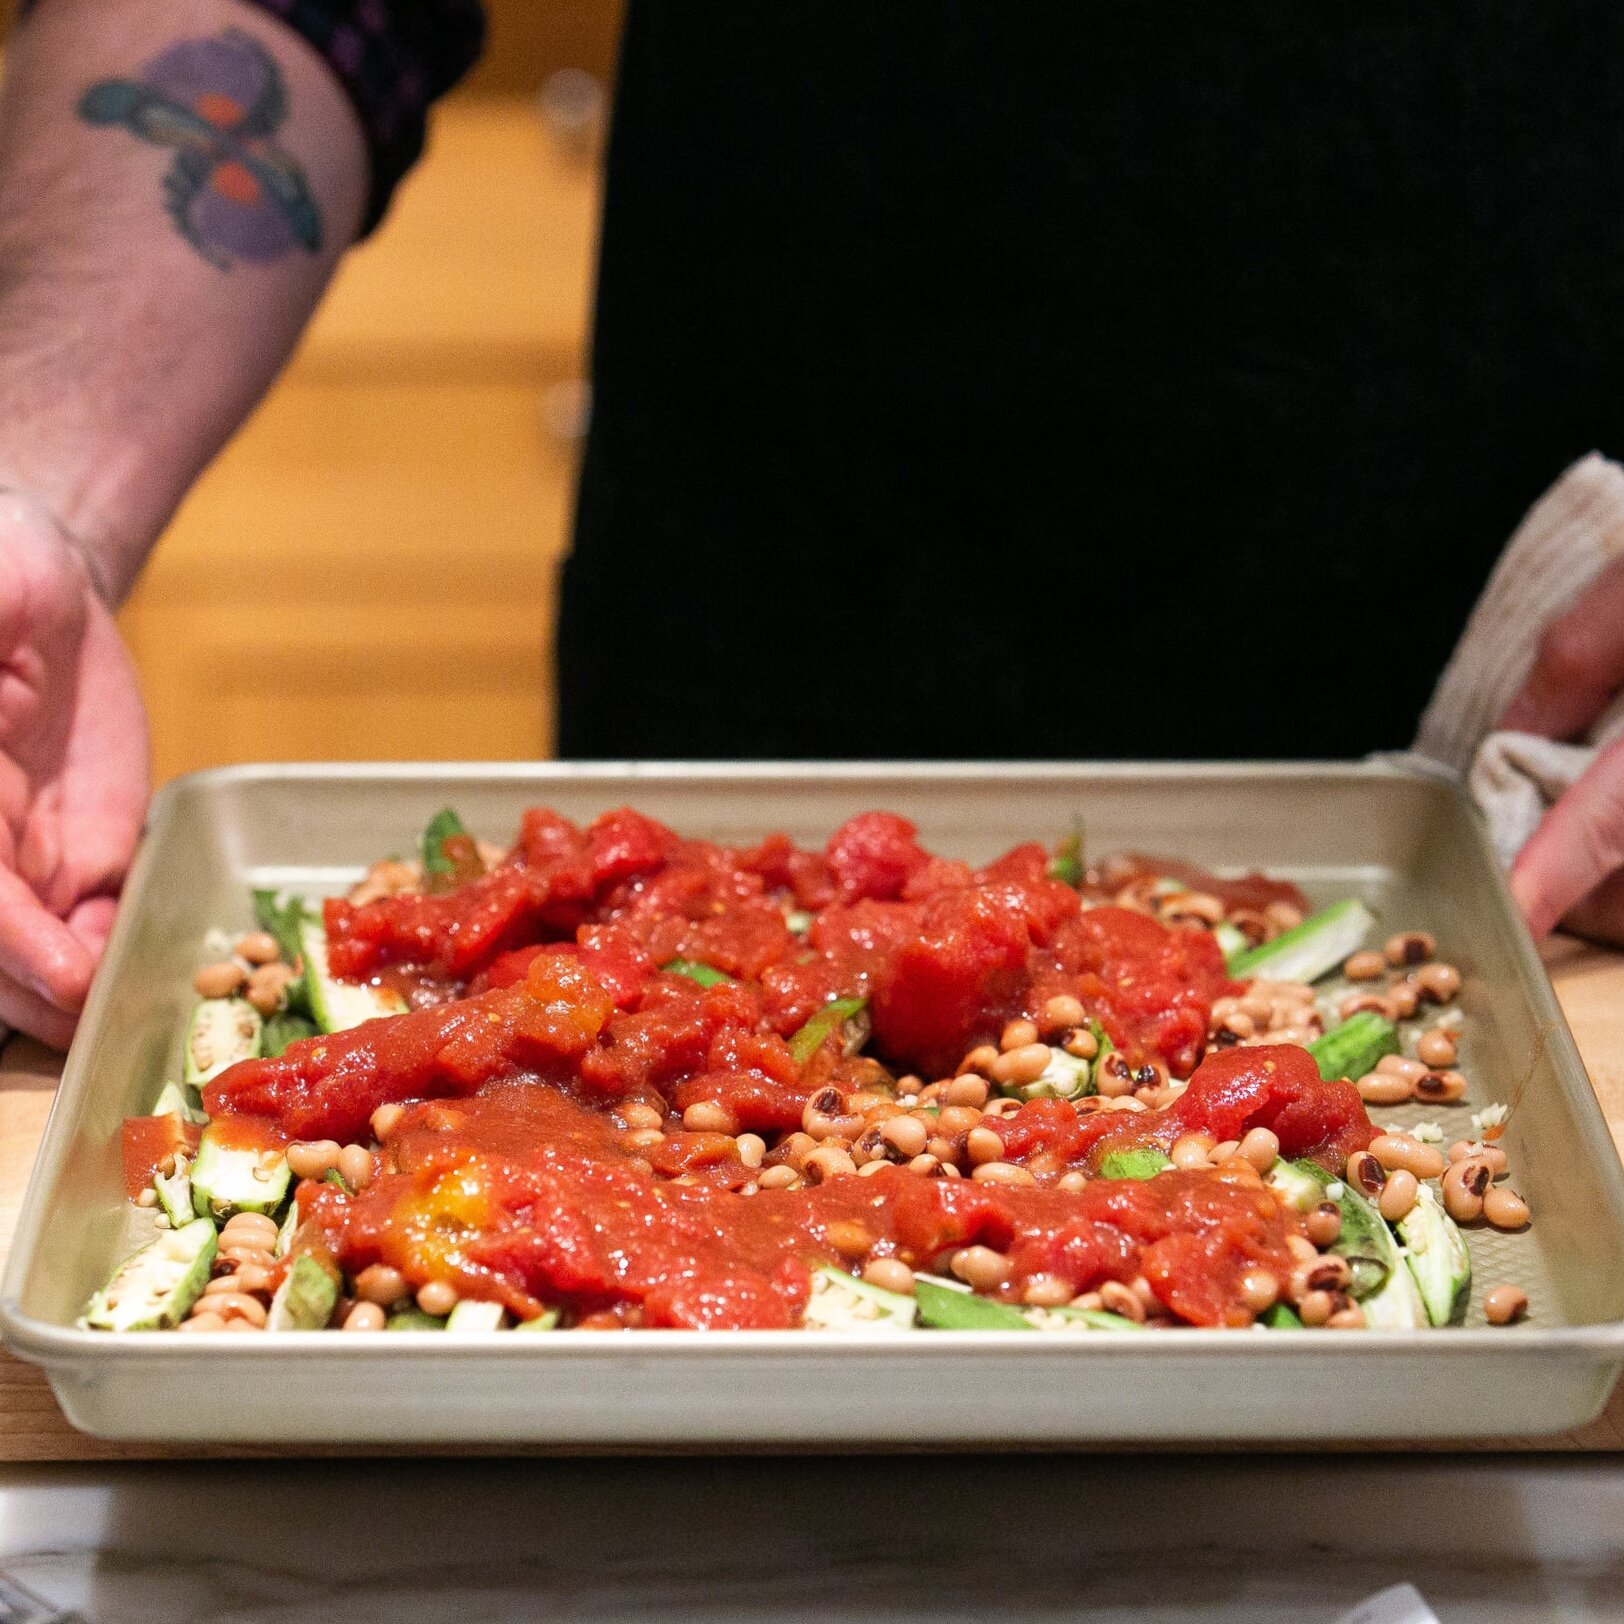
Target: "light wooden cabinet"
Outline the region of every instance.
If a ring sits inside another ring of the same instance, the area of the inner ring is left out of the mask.
[[[288,374],[185,504],[121,618],[149,694],[158,780],[204,765],[242,760],[527,757],[549,753],[552,737],[551,644],[555,578],[572,511],[597,202],[596,165],[553,142],[531,98],[453,100],[441,112],[429,158],[407,183],[384,230],[349,260]]]

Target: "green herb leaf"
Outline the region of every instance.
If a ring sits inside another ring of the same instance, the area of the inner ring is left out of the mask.
[[[702,962],[675,957],[660,967],[664,972],[683,975],[704,987],[733,982],[734,978],[722,971]]]
[[[260,927],[276,939],[283,961],[293,966],[302,966],[303,958],[301,927],[308,913],[303,898],[289,895],[284,902],[275,891],[256,889],[252,894],[256,920]],[[309,1015],[311,1011],[307,974],[302,974],[299,979],[289,984],[285,993],[284,1013],[291,1015]]]
[[[292,1043],[315,1036],[318,1029],[313,1021],[306,1016],[288,1011],[281,1011],[267,1018],[263,1026],[262,1052],[265,1057],[277,1058],[283,1055]]]
[[[423,866],[427,874],[448,875],[454,873],[454,864],[445,856],[444,843],[451,836],[468,834],[456,811],[448,807],[433,816],[426,829],[422,841]]]
[[[867,1009],[867,998],[849,997],[831,1002],[809,1019],[790,1040],[790,1050],[797,1064],[805,1065],[834,1031]]]

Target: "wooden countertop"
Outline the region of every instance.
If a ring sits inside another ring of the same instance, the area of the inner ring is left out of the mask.
[[[1605,952],[1561,939],[1546,948],[1545,959],[1620,1154],[1624,1157],[1624,954]],[[134,1460],[256,1453],[252,1451],[114,1443],[85,1436],[67,1424],[40,1369],[0,1352],[0,1461]],[[0,1264],[10,1243],[28,1177],[60,1072],[61,1058],[28,1039],[16,1039],[0,1053]],[[1624,1450],[1624,1387],[1621,1383],[1600,1419],[1585,1428],[1556,1438],[1510,1439],[1473,1443],[1470,1448],[1551,1449],[1594,1452]],[[1414,1442],[1397,1440],[1391,1448],[1415,1450]]]

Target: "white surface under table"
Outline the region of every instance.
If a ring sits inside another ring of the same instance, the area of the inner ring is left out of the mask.
[[[547,1620],[637,1621],[923,1621],[1115,1619],[1331,1624],[1357,1602],[1391,1582],[1413,1581],[1445,1624],[1624,1620],[1624,1471],[1607,1458],[1529,1455],[1472,1458],[1152,1457],[671,1458],[520,1461],[215,1462],[9,1467],[0,1472],[0,1568],[51,1606],[102,1624],[267,1620],[269,1624]]]

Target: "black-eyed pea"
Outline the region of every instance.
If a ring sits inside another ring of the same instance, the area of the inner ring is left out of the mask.
[[[1407,1077],[1389,1072],[1374,1071],[1358,1079],[1355,1085],[1363,1101],[1368,1104],[1383,1105],[1395,1105],[1408,1101],[1413,1095],[1413,1084]]]
[[[384,1308],[370,1300],[355,1303],[342,1322],[342,1330],[348,1332],[371,1332],[385,1330],[387,1319]]]
[[[449,1315],[459,1300],[459,1294],[449,1282],[434,1279],[420,1287],[416,1295],[417,1306],[426,1314],[437,1318]]]
[[[1457,1070],[1425,1071],[1413,1084],[1414,1099],[1426,1103],[1455,1103],[1463,1099],[1468,1090],[1466,1080]]]
[[[1420,995],[1413,983],[1407,980],[1399,980],[1388,989],[1387,999],[1391,1020],[1407,1020],[1413,1017],[1416,1013],[1421,1001]]]
[[[963,1057],[957,1069],[957,1073],[975,1072],[985,1076],[990,1074],[990,1068],[998,1058],[1000,1051],[996,1046],[985,1044],[974,1048]]]
[[[1382,1217],[1389,1222],[1397,1222],[1403,1219],[1414,1207],[1419,1197],[1419,1182],[1414,1173],[1401,1166],[1391,1173],[1378,1198],[1378,1206]]]
[[[1401,968],[1425,964],[1432,957],[1436,947],[1435,939],[1425,931],[1410,931],[1396,934],[1388,939],[1384,946],[1383,953],[1386,963],[1396,968]]]
[[[1004,1086],[1021,1086],[1035,1082],[1050,1065],[1052,1058],[1049,1046],[1036,1041],[1010,1048],[1002,1053],[990,1068],[990,1074],[995,1081]]]
[[[1484,1307],[1485,1317],[1489,1324],[1500,1326],[1511,1324],[1523,1318],[1527,1313],[1529,1305],[1527,1294],[1520,1288],[1510,1285],[1501,1285],[1490,1289],[1484,1297]]]
[[[1441,1182],[1444,1204],[1449,1216],[1459,1222],[1473,1222],[1483,1216],[1485,1196],[1492,1184],[1492,1173],[1487,1163],[1478,1158],[1468,1158],[1450,1165]]]
[[[975,1074],[962,1074],[951,1080],[942,1097],[948,1107],[967,1107],[980,1108],[986,1105],[989,1094],[989,1086],[985,1078]]]
[[[1458,995],[1462,982],[1461,974],[1454,966],[1440,962],[1425,965],[1414,973],[1411,981],[1424,1001],[1439,1004],[1448,1004]]]
[[[1146,1316],[1144,1302],[1131,1286],[1115,1280],[1110,1280],[1103,1283],[1098,1289],[1099,1306],[1103,1309],[1142,1324]]]
[[[976,1126],[967,1133],[965,1143],[965,1152],[972,1165],[977,1167],[1001,1161],[1006,1153],[1003,1138],[992,1129]]]
[[[1266,1173],[1274,1166],[1279,1157],[1280,1142],[1277,1136],[1268,1128],[1256,1127],[1247,1132],[1237,1145],[1237,1154],[1261,1173]]]
[[[1045,1004],[1042,1011],[1047,1031],[1067,1030],[1083,1026],[1087,1018],[1085,1008],[1077,998],[1067,993],[1049,998]]]
[[[1432,1070],[1448,1069],[1453,1066],[1457,1057],[1456,1041],[1450,1032],[1441,1028],[1435,1028],[1421,1035],[1416,1044],[1416,1057]]]
[[[1390,1174],[1397,1169],[1407,1170],[1418,1179],[1430,1179],[1440,1177],[1444,1172],[1446,1164],[1443,1154],[1433,1147],[1402,1133],[1381,1134],[1370,1143],[1369,1150]]]
[[[338,1171],[352,1190],[359,1191],[366,1188],[371,1182],[375,1173],[375,1165],[371,1149],[359,1144],[351,1144],[343,1147],[338,1158]]]
[[[280,947],[275,937],[268,932],[254,931],[244,935],[235,943],[234,952],[236,956],[255,966],[276,962],[280,956]]]
[[[870,1259],[863,1268],[861,1277],[870,1284],[904,1295],[914,1295],[914,1272],[900,1259],[892,1257],[876,1257]]]
[[[986,1246],[972,1245],[954,1253],[950,1265],[952,1273],[977,1292],[993,1292],[1010,1279],[1015,1269],[1010,1260],[1002,1254]]]
[[[1497,1229],[1512,1231],[1524,1228],[1530,1221],[1530,1209],[1522,1197],[1509,1187],[1491,1184],[1483,1193],[1482,1208],[1483,1216]]]
[[[1325,1248],[1333,1245],[1340,1235],[1343,1221],[1340,1206],[1328,1200],[1318,1204],[1305,1215],[1304,1226],[1309,1240],[1318,1248]]]
[[[1384,973],[1385,965],[1382,955],[1374,950],[1361,950],[1349,956],[1343,966],[1343,974],[1350,982],[1363,982],[1377,979]]]
[[[977,1183],[1014,1185],[1029,1187],[1035,1185],[1036,1179],[1029,1170],[1017,1164],[995,1160],[982,1163],[974,1168],[971,1177]]]
[[[1007,1023],[1000,1034],[999,1049],[1005,1053],[1036,1044],[1039,1037],[1038,1027],[1031,1021],[1024,1018],[1018,1018]]]
[[[299,1142],[289,1145],[286,1152],[287,1163],[294,1176],[300,1178],[318,1178],[337,1168],[342,1147],[332,1139],[310,1142]]]
[[[1169,1149],[1169,1157],[1175,1167],[1186,1170],[1208,1167],[1214,1143],[1210,1136],[1203,1133],[1192,1133],[1179,1136]]]
[[[199,968],[194,977],[194,989],[200,998],[222,998],[235,996],[247,982],[247,972],[239,965],[231,961],[224,961]]]

